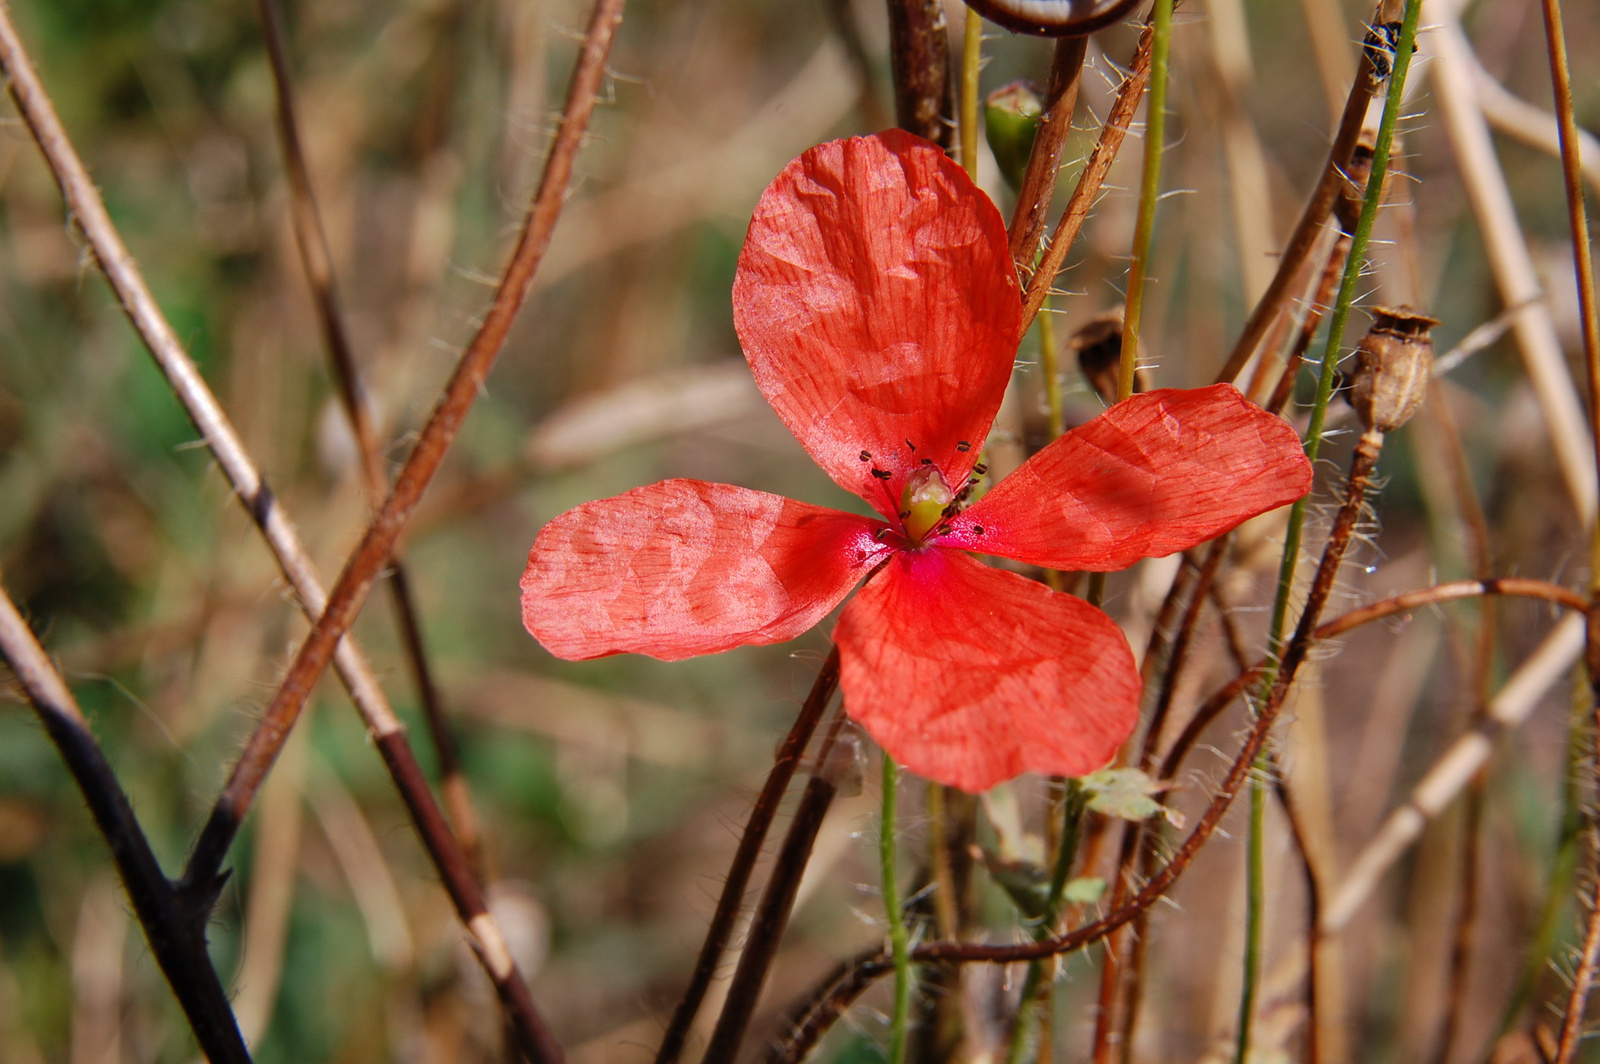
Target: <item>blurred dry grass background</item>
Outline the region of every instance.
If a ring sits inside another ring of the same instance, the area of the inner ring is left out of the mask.
[[[750,797],[826,649],[825,628],[793,643],[671,665],[629,657],[572,665],[551,660],[520,629],[515,585],[535,530],[565,507],[666,476],[701,476],[848,507],[760,401],[739,357],[728,305],[734,262],[753,201],[782,164],[817,140],[871,129],[889,96],[882,4],[839,4],[866,46],[865,81],[823,0],[711,4],[632,0],[611,66],[614,77],[533,300],[405,543],[428,640],[483,818],[496,899],[542,1007],[578,1064],[646,1060],[690,962]],[[74,685],[169,870],[177,868],[232,757],[304,628],[271,562],[81,248],[34,145],[9,112],[0,131],[0,575]],[[20,0],[13,8],[60,112],[163,305],[330,575],[362,529],[367,505],[292,241],[266,61],[252,5],[191,0]],[[288,10],[302,120],[362,370],[391,458],[402,456],[482,306],[543,155],[585,12],[574,0],[329,0]],[[339,688],[327,683],[241,837],[211,941],[259,1061],[474,1061],[500,1054],[493,1002],[388,780]],[[1169,149],[1146,338],[1158,385],[1200,385],[1217,371],[1317,171],[1369,10],[1352,0],[1200,0],[1179,8]],[[0,711],[0,1061],[189,1061],[194,1049],[67,773],[21,705]],[[1471,572],[1443,404],[1487,513],[1494,572],[1574,582],[1585,574],[1582,524],[1512,337],[1465,359],[1385,453],[1376,516],[1340,586],[1345,605]],[[1471,661],[1479,608],[1469,603],[1358,632],[1305,681],[1281,749],[1332,870],[1347,862],[1474,713]],[[1481,1060],[1524,969],[1537,971],[1532,1020],[1559,991],[1574,913],[1557,911],[1551,969],[1530,953],[1563,840],[1572,836],[1566,683],[1498,750],[1484,789],[1479,941],[1453,1061]],[[1430,1060],[1445,1009],[1462,819],[1454,805],[1380,884],[1339,943],[1336,1017],[1349,1060]],[[1433,29],[1425,31],[1400,157],[1403,190],[1380,220],[1373,298],[1428,307],[1441,353],[1505,308],[1440,107]],[[1154,921],[1138,1060],[1196,1060],[1226,1043],[1237,1002],[1242,846],[1219,837]],[[841,956],[878,941],[871,791],[833,810],[767,998],[772,1009],[800,994]],[[1576,353],[1576,308],[1558,161],[1527,141],[1538,123],[1510,118],[1497,155],[1566,351]],[[1060,336],[1117,303],[1132,230],[1137,150],[1119,162],[1054,303]],[[1297,967],[1304,899],[1283,826],[1274,822],[1260,1061],[1298,1044]],[[1486,77],[1545,112],[1551,100],[1538,10],[1524,0],[1477,0],[1463,17]],[[1087,154],[1134,35],[1123,27],[1096,37],[1070,158]],[[1580,125],[1600,126],[1600,6],[1566,6]],[[1269,522],[1226,585],[1239,625],[1258,646],[1276,554]],[[1174,563],[1154,561],[1111,580],[1108,607],[1141,645]],[[393,700],[423,735],[386,602],[375,599],[358,626]],[[1065,1060],[1081,1056],[1097,980],[1081,956],[1065,965],[1056,1033]],[[1549,609],[1504,603],[1492,667],[1496,687],[1553,626]],[[983,88],[1046,71],[1048,45],[993,32]],[[1182,691],[1191,702],[1234,674],[1212,615]],[[1004,418],[1013,440],[1025,440],[1043,402],[1030,338]],[[879,1029],[871,996],[822,1050],[833,1059],[872,1059]],[[1177,805],[1198,809],[1243,717],[1216,725]],[[1077,418],[1098,406],[1074,372],[1066,383]],[[999,894],[985,886],[996,936],[1014,933]],[[1007,195],[987,159],[983,181],[1004,207]],[[1425,28],[1449,13],[1429,0]]]

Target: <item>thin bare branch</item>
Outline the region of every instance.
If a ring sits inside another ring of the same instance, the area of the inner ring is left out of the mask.
[[[620,19],[623,0],[598,0],[573,76],[565,112],[517,244],[477,334],[468,345],[386,501],[350,558],[234,769],[192,853],[185,879],[200,885],[215,876],[244,813],[345,632],[351,624],[482,387],[527,294],[559,215],[576,157],[603,84],[606,60]]]
[[[1585,360],[1590,442],[1597,447],[1595,469],[1600,472],[1600,316],[1596,309],[1595,277],[1580,170],[1580,146],[1573,104],[1571,77],[1559,0],[1542,0],[1542,11],[1558,121],[1568,217],[1573,250]],[[1555,1064],[1569,1064],[1575,1058],[1582,1035],[1589,996],[1600,967],[1600,897],[1590,897],[1582,947],[1565,1007]],[[1591,539],[1590,606],[1586,631],[1587,666],[1594,719],[1600,723],[1600,575],[1594,563],[1600,560],[1600,528],[1592,528]],[[1600,764],[1600,745],[1595,758]]]
[[[1370,57],[1365,50],[1352,85],[1317,186],[1313,191],[1279,260],[1277,271],[1256,305],[1228,359],[1217,375],[1218,381],[1232,381],[1240,374],[1288,299],[1295,279],[1314,247],[1320,232],[1339,199],[1375,91],[1383,82],[1375,76]],[[1383,22],[1381,0],[1374,22]]]
[[[10,90],[114,291],[265,538],[308,615],[319,617],[328,601],[292,525],[158,307],[64,131],[5,10],[0,7],[0,64],[10,78]],[[339,639],[343,627],[324,643],[321,668],[333,657],[408,806],[463,921],[476,938],[475,945],[524,1041],[541,1061],[560,1060],[560,1053],[538,1016],[457,843],[438,811],[398,721],[353,641]],[[548,240],[561,195],[545,193],[537,204],[507,279],[518,298],[497,300],[479,340],[495,328],[490,346],[497,349],[533,273],[526,249],[531,239],[541,249]],[[581,111],[585,122],[595,103],[606,51],[620,16],[621,0],[602,2],[578,72],[587,76],[575,85],[569,110]],[[205,877],[188,874],[180,881],[180,897],[191,921],[201,925],[213,899],[221,858],[239,822],[213,816],[209,846],[204,833],[196,850],[215,855]],[[581,134],[568,122],[551,158],[564,188]],[[364,594],[404,522],[390,524],[393,535],[369,566],[362,590]],[[284,727],[272,730],[279,746],[289,731]],[[409,502],[413,506],[421,485],[413,483]],[[435,437],[434,469],[442,453]],[[254,764],[264,774],[272,758]],[[457,401],[456,413],[463,416],[465,405]]]
[[[1046,224],[1066,139],[1070,133],[1087,47],[1087,37],[1067,37],[1056,42],[1042,117],[1039,123],[1009,228],[1010,248],[1014,260],[1024,269],[1031,267],[1038,250],[1038,242]]]
[[[1141,35],[1135,54],[1099,137],[1037,267],[1030,276],[1024,296],[1023,328],[1031,324],[1043,305],[1096,199],[1129,131],[1150,76],[1152,32],[1148,26]]]
[[[303,146],[281,7],[277,0],[257,0],[276,93],[278,130],[290,189],[291,216],[297,244],[341,400],[357,444],[368,495],[374,505],[388,493],[389,483],[378,434],[360,377],[333,266],[332,255],[315,194],[310,168]],[[441,786],[461,848],[481,881],[483,875],[479,821],[461,766],[458,748],[428,658],[420,622],[403,558],[397,553],[389,559],[391,599],[407,662],[419,695],[438,763]]]
[[[1586,524],[1594,520],[1596,501],[1594,445],[1567,366],[1551,310],[1541,299],[1542,285],[1526,239],[1519,224],[1507,180],[1497,158],[1488,125],[1477,102],[1468,65],[1471,47],[1458,19],[1459,4],[1453,0],[1431,0],[1428,17],[1437,23],[1422,39],[1435,59],[1424,67],[1436,81],[1433,95],[1457,158],[1458,168],[1478,223],[1501,298],[1506,306],[1518,308],[1513,328],[1528,376],[1540,403],[1566,484],[1579,516]]]
[[[226,993],[206,951],[202,933],[185,918],[172,885],[160,867],[129,802],[79,706],[8,595],[0,589],[0,649],[36,709],[38,717],[69,768],[114,859],[126,891],[155,958],[179,1002],[202,1051],[216,1064],[249,1064],[250,1059]],[[13,40],[0,8],[0,50]],[[6,69],[11,69],[13,53],[5,53]]]
[[[750,812],[732,863],[728,868],[718,902],[688,984],[673,1015],[656,1056],[656,1064],[672,1064],[677,1060],[734,928],[751,875],[779,805],[819,720],[837,687],[839,675],[839,652],[834,646],[817,677],[797,719],[779,749],[768,777]]]

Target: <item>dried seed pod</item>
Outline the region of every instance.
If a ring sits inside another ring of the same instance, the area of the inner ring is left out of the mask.
[[[1386,434],[1401,426],[1413,415],[1425,396],[1433,365],[1433,348],[1430,331],[1439,322],[1408,305],[1394,308],[1372,308],[1373,325],[1357,347],[1357,366],[1353,375],[1349,401],[1368,430]]]
[[[1075,356],[1084,377],[1108,405],[1116,401],[1119,381],[1124,318],[1122,309],[1118,308],[1091,319],[1066,340],[1062,350],[1063,356]],[[1149,390],[1145,372],[1135,369],[1134,393]]]
[[[1014,81],[992,92],[985,100],[985,131],[987,140],[1002,174],[1013,190],[1020,187],[1037,132],[1043,118],[1043,102],[1037,91],[1027,81]]]
[[[1138,6],[1138,0],[967,0],[969,6],[986,19],[1015,32],[1048,37],[1072,37],[1085,36],[1124,19]]]

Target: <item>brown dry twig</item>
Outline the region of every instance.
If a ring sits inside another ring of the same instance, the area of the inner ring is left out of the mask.
[[[198,885],[214,878],[242,816],[345,632],[353,620],[478,395],[524,301],[555,226],[578,152],[605,77],[605,62],[620,19],[623,0],[598,0],[575,68],[563,118],[519,239],[478,332],[468,345],[384,505],[349,558],[320,614],[236,765],[193,851],[185,878]]]
[[[479,953],[526,1046],[542,1061],[560,1060],[560,1050],[543,1025],[456,842],[439,813],[400,726],[359,651],[340,637],[387,555],[477,391],[523,298],[554,224],[582,132],[595,105],[611,40],[620,19],[621,0],[600,0],[575,73],[566,119],[555,143],[539,193],[500,292],[417,450],[399,487],[364,542],[367,552],[343,591],[327,601],[342,604],[340,619],[313,626],[318,675],[336,655],[340,672],[368,724],[462,918],[474,935]],[[0,8],[0,63],[10,77],[10,90],[113,289],[255,521],[308,613],[324,614],[325,598],[298,536],[156,304],[65,133],[5,11]],[[214,811],[178,889],[192,923],[202,925],[215,893],[222,858],[244,812],[312,684],[296,686],[293,711],[269,717],[257,734],[255,756],[248,760],[244,792],[231,791],[226,811]]]
[[[1044,230],[1066,140],[1070,132],[1087,49],[1087,37],[1067,37],[1056,42],[1044,106],[1018,195],[1017,205],[1009,225],[1010,248],[1013,259],[1024,270],[1032,265],[1038,250],[1038,242]]]

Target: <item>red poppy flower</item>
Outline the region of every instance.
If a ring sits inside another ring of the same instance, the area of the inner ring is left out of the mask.
[[[866,574],[881,567],[844,611],[836,629],[845,710],[908,770],[975,792],[1027,771],[1079,776],[1105,765],[1136,724],[1140,681],[1130,648],[1115,622],[1086,602],[971,558],[975,551],[1063,570],[1108,571],[1187,548],[1305,494],[1312,475],[1294,431],[1226,386],[1137,395],[1049,445],[970,507],[962,503],[1010,375],[1021,332],[1020,301],[1003,222],[996,208],[936,146],[902,132],[821,144],[790,164],[767,189],[756,209],[738,266],[733,297],[737,330],[759,388],[805,449],[837,483],[866,500],[881,521],[729,485],[674,479],[580,506],[556,518],[537,536],[521,586],[524,624],[549,652],[572,661],[631,651],[669,660],[790,639],[820,622]]]

